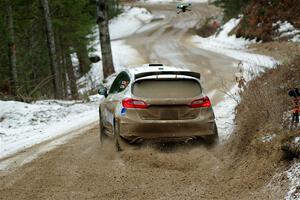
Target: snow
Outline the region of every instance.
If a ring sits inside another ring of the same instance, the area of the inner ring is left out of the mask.
[[[276,136],[276,134],[271,134],[273,135],[267,135],[260,138],[260,140],[264,143],[268,143],[272,141]]]
[[[273,24],[273,27],[277,26],[278,25],[279,25],[278,32],[281,33],[295,30],[294,26],[290,24],[290,23],[286,21],[284,22],[278,21],[277,23]]]
[[[275,28],[277,33],[278,33],[279,37],[274,38],[277,39],[281,38],[286,37],[290,38],[289,41],[300,43],[300,30],[296,29],[290,22],[286,21],[282,22],[283,21],[279,21],[275,23],[273,23],[273,28]]]
[[[136,33],[141,33],[152,30],[156,28],[161,24],[160,20],[162,20],[166,18],[166,16],[162,14],[158,14],[160,15],[156,15],[154,16],[155,22],[154,19],[151,23],[147,24],[139,29]]]
[[[272,67],[279,63],[271,57],[252,53],[248,52],[247,51],[248,46],[256,42],[255,40],[246,40],[243,38],[238,38],[234,35],[229,36],[230,32],[234,29],[241,19],[241,17],[237,19],[232,19],[223,26],[221,27],[219,32],[212,36],[207,38],[205,38],[198,36],[193,36],[192,40],[198,47],[206,50],[215,52],[241,61],[246,65],[251,66],[255,65],[256,66],[260,66],[268,68]]]
[[[87,103],[83,102],[69,101],[45,100],[32,103],[25,103],[13,101],[0,101],[0,139],[1,137],[0,146],[0,159],[21,150],[42,142],[56,137],[86,126],[98,120],[98,107],[103,98],[99,95],[95,96],[91,96],[91,101]]]
[[[134,7],[132,8],[125,8],[125,11],[117,17],[111,20],[109,25],[110,33],[111,40],[114,40],[122,38],[127,37],[133,34],[146,24],[150,23],[153,19],[154,17],[149,11],[144,8],[140,8]]]
[[[290,187],[288,192],[285,198],[285,200],[299,200],[300,198],[300,164],[299,162],[295,162],[286,173],[287,176],[290,182]]]
[[[295,35],[290,41],[297,43],[300,43],[300,35]]]
[[[213,107],[214,113],[215,113],[217,128],[218,126],[218,131],[220,139],[225,141],[225,140],[229,138],[230,134],[232,133],[234,129],[235,109],[235,107],[238,105],[240,98],[234,94],[238,91],[238,87],[234,86],[225,96],[224,100],[219,103]]]

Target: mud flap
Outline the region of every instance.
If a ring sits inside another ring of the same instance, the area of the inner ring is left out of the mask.
[[[118,122],[115,122],[114,125],[114,130],[113,128],[114,136],[114,140],[115,148],[117,152],[123,151],[130,148],[132,145],[129,144],[126,140],[121,137],[119,133],[120,133],[120,128],[118,127],[120,127]]]
[[[213,126],[213,133],[212,135],[208,135],[204,137],[205,142],[208,147],[213,147],[217,145],[219,141],[219,139],[217,127],[216,123],[214,121]]]
[[[103,143],[107,136],[106,137],[105,130],[103,124],[103,122],[100,107],[99,109],[99,135],[100,145],[101,149],[103,147]]]

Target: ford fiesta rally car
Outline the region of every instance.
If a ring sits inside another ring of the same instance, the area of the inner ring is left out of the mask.
[[[202,138],[208,144],[215,144],[218,140],[218,134],[215,119],[210,100],[203,92],[200,82],[200,74],[181,68],[166,66],[159,64],[147,64],[140,67],[126,69],[118,74],[108,90],[102,85],[99,90],[99,94],[104,95],[106,98],[99,108],[100,142],[102,143],[104,138],[108,136],[114,139],[115,146],[118,151],[124,150],[125,145],[139,143],[149,140],[166,142],[196,140]]]

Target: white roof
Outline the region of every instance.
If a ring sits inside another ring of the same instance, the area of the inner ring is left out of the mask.
[[[129,68],[127,68],[127,70],[128,72],[134,75],[137,74],[145,72],[149,72],[164,71],[191,71],[188,69],[183,67],[167,66],[149,66],[149,64],[145,64],[139,67]]]

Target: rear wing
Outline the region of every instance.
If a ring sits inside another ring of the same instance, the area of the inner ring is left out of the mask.
[[[181,75],[193,77],[199,79],[200,79],[201,76],[200,73],[188,71],[155,71],[153,72],[145,72],[137,74],[135,74],[134,78],[136,79],[134,80],[141,78],[149,76],[158,75]]]

